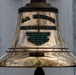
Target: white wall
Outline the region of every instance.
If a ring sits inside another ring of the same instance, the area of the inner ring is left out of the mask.
[[[22,6],[23,6],[27,3],[31,1],[29,0],[0,0],[0,43],[1,41],[0,46],[0,57],[7,49],[8,48],[9,48],[11,43],[14,36],[15,31],[17,23],[17,16],[18,18],[17,9]],[[52,6],[56,6],[59,10],[59,17],[61,32],[63,37],[66,44],[70,49],[73,53],[73,26],[72,19],[73,21],[72,14],[72,0],[48,0],[46,1],[52,4]],[[26,69],[24,68],[20,69],[16,68],[0,68],[0,75],[33,75],[35,69]],[[46,75],[50,75],[48,74],[53,75],[75,75],[74,72],[74,68],[46,68],[45,70],[44,68]]]
[[[74,36],[73,38],[74,46],[73,44],[74,51],[74,55],[76,55],[76,0],[73,0],[73,33],[74,31],[73,36]],[[74,71],[76,75],[76,67],[74,70]]]

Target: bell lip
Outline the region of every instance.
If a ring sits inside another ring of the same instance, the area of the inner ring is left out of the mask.
[[[39,3],[30,3],[26,4],[26,6],[19,8],[18,11],[20,13],[26,12],[31,11],[29,12],[34,11],[49,11],[53,12],[58,13],[58,9],[56,7],[52,7],[50,4],[42,2],[37,2]]]
[[[46,68],[69,68],[76,67],[76,65],[72,65],[74,66],[35,66],[37,67],[31,66],[0,66],[0,67],[7,68],[35,68],[39,67]]]

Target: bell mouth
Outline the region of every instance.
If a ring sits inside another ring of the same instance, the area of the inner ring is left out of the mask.
[[[32,51],[32,52],[27,51],[29,52],[21,51],[14,51],[16,52],[12,51],[7,51],[6,55],[5,53],[4,61],[2,57],[2,62],[0,59],[0,67],[14,67],[27,68],[31,68],[42,67],[46,68],[49,67],[53,68],[51,67],[58,67],[56,68],[63,67],[75,67],[76,65],[75,66],[76,60],[75,62],[76,59],[72,54],[70,51],[62,51],[64,52],[60,51],[56,51],[44,52],[40,51],[42,52],[37,51],[39,52]]]

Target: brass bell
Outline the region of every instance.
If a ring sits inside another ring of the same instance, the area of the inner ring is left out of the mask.
[[[76,58],[69,50],[65,45],[61,36],[59,27],[58,16],[58,9],[54,7],[53,8],[50,4],[46,3],[46,0],[31,0],[31,3],[26,4],[26,6],[19,8],[18,13],[19,11],[18,23],[15,36],[12,44],[11,49],[10,47],[8,51],[6,51],[6,53],[2,56],[0,58],[0,66],[3,67],[69,67],[76,66]]]

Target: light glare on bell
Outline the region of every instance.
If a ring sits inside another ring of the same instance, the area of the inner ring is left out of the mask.
[[[54,7],[53,7],[44,0],[38,1],[40,0],[36,0],[39,2],[35,2],[35,0],[31,0],[31,3],[27,4],[25,7],[21,7],[19,10],[18,24],[17,27],[16,32],[11,48],[10,47],[8,51],[6,51],[6,53],[2,56],[0,58],[0,66],[3,67],[67,67],[76,66],[76,58],[69,50],[65,45],[61,36],[59,27],[58,18],[58,9]]]

